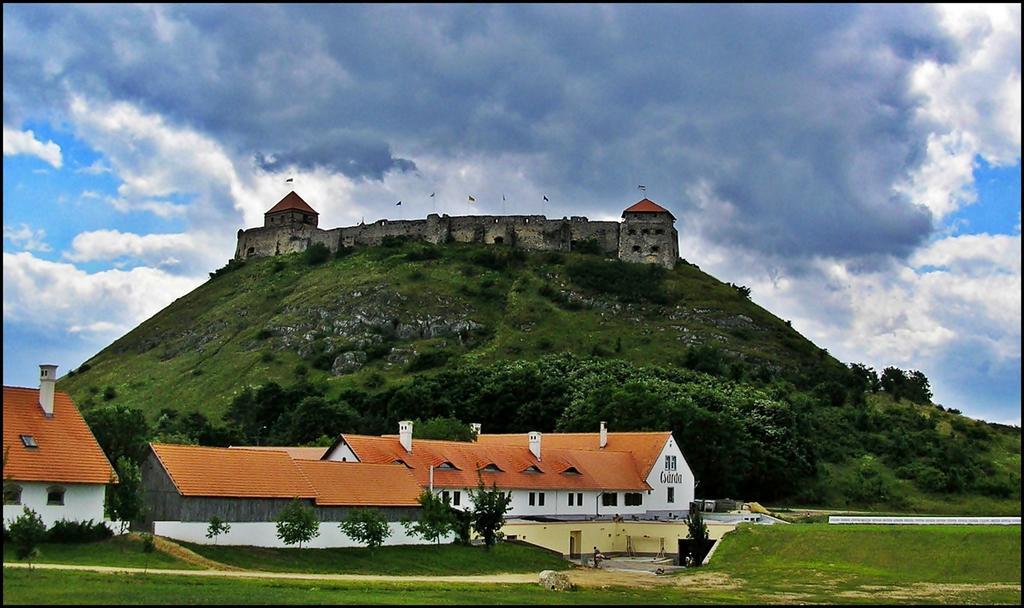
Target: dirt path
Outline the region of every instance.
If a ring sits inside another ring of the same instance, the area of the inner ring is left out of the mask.
[[[500,574],[439,576],[415,575],[411,576],[269,572],[246,570],[227,570],[213,569],[205,570],[145,569],[140,568],[85,565],[49,564],[36,563],[32,567],[37,569],[74,570],[113,574],[124,573],[215,577],[288,579],[366,582],[412,582],[502,584],[535,584],[539,582],[539,573],[508,573]],[[712,581],[695,580],[699,577],[687,577],[688,581],[674,580],[681,577],[658,577],[648,573],[586,569],[574,569],[566,572],[573,583],[582,587],[631,587],[648,588],[663,584],[704,586]],[[5,568],[27,568],[29,564],[15,563],[4,563]]]
[[[170,555],[191,564],[210,569],[228,571],[236,571],[242,569],[209,559],[194,552],[168,539],[158,536],[154,536],[154,545],[157,550]]]

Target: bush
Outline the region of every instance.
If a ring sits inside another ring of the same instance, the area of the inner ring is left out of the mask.
[[[113,531],[103,522],[94,523],[93,520],[85,521],[75,521],[59,520],[47,531],[46,542],[67,544],[88,543],[101,541],[113,537]]]
[[[382,238],[380,246],[386,248],[397,248],[402,246],[409,241],[409,236],[387,236]]]
[[[112,386],[108,386],[104,389],[102,397],[106,401],[110,401],[117,397],[116,389]]]
[[[419,354],[406,366],[405,371],[411,373],[443,366],[448,360],[450,355],[444,351],[432,351]]]
[[[208,273],[211,279],[212,279],[242,267],[246,263],[242,260],[230,259],[225,266],[222,267],[213,272]]]
[[[589,254],[594,254],[599,255],[603,253],[600,243],[597,239],[586,239],[588,240],[577,241],[572,243],[572,251],[576,253]]]
[[[438,259],[442,257],[441,249],[436,246],[427,244],[416,247],[405,254],[405,259],[409,261],[421,261]]]
[[[335,259],[339,260],[349,256],[355,251],[354,247],[339,246],[339,247],[335,254]]]
[[[662,284],[667,270],[660,266],[628,263],[620,261],[583,260],[570,264],[566,267],[571,280],[576,284],[586,289],[615,296],[621,301],[626,303],[647,302],[662,304],[670,304],[670,299]]]
[[[9,533],[12,542],[16,547],[16,557],[21,560],[28,559],[29,561],[38,554],[38,545],[46,541],[47,531],[39,514],[25,506],[22,514],[10,524]]]
[[[268,328],[263,328],[257,332],[256,336],[255,336],[257,340],[265,340],[273,336],[273,331]]]
[[[331,256],[331,252],[327,246],[321,243],[315,243],[304,251],[304,260],[307,265],[312,266],[321,264],[329,260]]]

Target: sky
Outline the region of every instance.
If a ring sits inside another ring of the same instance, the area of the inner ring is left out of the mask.
[[[262,214],[293,188],[320,213],[320,226],[333,227],[380,219],[425,217],[429,213],[524,213],[614,219],[645,194],[676,215],[681,256],[721,280],[749,286],[754,300],[843,362],[921,370],[930,379],[935,401],[976,418],[1019,426],[1021,406],[1021,34],[1020,5],[3,5],[3,380],[6,385],[36,386],[39,363],[58,363],[63,374],[198,285],[233,255],[237,229],[262,225]]]

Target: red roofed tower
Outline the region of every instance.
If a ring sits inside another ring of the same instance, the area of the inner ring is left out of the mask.
[[[318,223],[318,212],[312,209],[296,192],[292,191],[265,213],[265,227],[278,227],[290,224],[304,224],[316,228]]]
[[[622,216],[624,220],[620,227],[618,259],[629,262],[642,263],[656,263],[672,269],[679,258],[678,245],[678,234],[674,226],[675,218],[669,211],[651,200],[645,198],[624,210]]]

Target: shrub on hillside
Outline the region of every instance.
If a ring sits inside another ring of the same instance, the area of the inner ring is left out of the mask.
[[[313,266],[321,264],[329,260],[331,256],[331,252],[327,246],[321,243],[316,243],[307,248],[303,255],[305,263],[310,266]]]
[[[90,543],[104,540],[113,537],[113,532],[103,521],[95,523],[91,520],[87,521],[77,521],[59,520],[47,531],[46,542],[71,544],[78,543]]]
[[[450,356],[448,352],[442,351],[430,351],[418,354],[406,367],[404,371],[411,373],[440,367],[446,364]]]
[[[589,254],[593,254],[598,255],[603,253],[600,243],[597,239],[587,239],[585,240],[577,241],[572,243],[572,250],[574,253]]]
[[[670,304],[670,298],[663,285],[666,269],[660,266],[590,259],[570,263],[566,268],[571,279],[576,285],[594,291],[611,295],[626,303],[648,302],[660,304]]]

